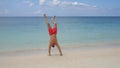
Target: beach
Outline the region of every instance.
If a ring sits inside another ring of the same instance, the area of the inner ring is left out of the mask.
[[[57,17],[58,31],[57,37],[60,45],[63,52],[63,56],[59,56],[59,53],[57,48],[52,48],[52,56],[48,56],[48,50],[47,50],[49,42],[49,37],[47,29],[47,27],[43,18],[41,17],[1,17],[0,20],[0,68],[120,68],[120,17]]]
[[[15,55],[17,53],[15,53],[11,55],[6,55],[0,56],[0,68],[120,68],[120,46],[108,46],[104,47],[85,47],[69,48],[62,48],[63,52],[63,56],[59,56],[59,53],[56,48],[54,49],[52,49],[52,56],[48,56],[47,53],[47,52],[45,49],[42,53],[41,51],[35,54],[36,53],[32,54],[31,54],[27,53],[27,56],[25,52],[22,52],[22,55],[19,51],[19,54]],[[30,52],[32,53],[32,51],[28,51]]]
[[[120,0],[114,1],[116,0],[0,0],[0,68],[120,68]],[[62,50],[62,55],[61,53]]]

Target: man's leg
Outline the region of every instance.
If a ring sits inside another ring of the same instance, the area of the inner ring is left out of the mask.
[[[47,14],[44,14],[44,18],[46,23],[48,27],[49,28],[50,28],[50,24],[46,15]]]
[[[55,15],[52,19],[54,26],[55,27],[57,27],[56,19]]]

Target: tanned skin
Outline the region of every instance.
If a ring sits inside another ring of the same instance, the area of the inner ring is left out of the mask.
[[[56,46],[58,49],[61,57],[62,56],[63,56],[61,49],[58,43],[56,34],[52,34],[51,36],[50,34],[50,39],[48,49],[48,55],[51,56],[51,47],[52,47]],[[50,24],[46,15],[45,13],[44,15],[43,15],[48,28],[48,29],[51,28]],[[55,15],[52,19],[53,23],[54,26],[52,26],[57,28],[56,18]]]

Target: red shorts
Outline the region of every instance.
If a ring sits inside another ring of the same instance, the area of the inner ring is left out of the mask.
[[[57,34],[57,28],[55,27],[53,28],[48,28],[49,35]]]

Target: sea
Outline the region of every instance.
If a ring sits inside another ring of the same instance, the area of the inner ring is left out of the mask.
[[[103,46],[104,43],[113,43],[117,45],[119,45],[120,44],[116,44],[120,42],[120,17],[118,16],[69,16],[61,17],[60,16],[56,17],[56,18],[58,29],[58,31],[57,36],[59,44],[62,47],[71,47],[78,46],[82,47],[87,46],[91,47],[92,46]],[[0,52],[7,51],[21,50],[34,49],[46,49],[48,48],[49,40],[50,38],[48,33],[47,26],[43,18],[44,17],[0,17]],[[52,27],[53,25],[53,24],[51,20],[51,17],[48,17],[49,21],[51,25]]]

